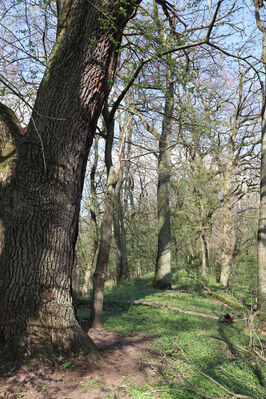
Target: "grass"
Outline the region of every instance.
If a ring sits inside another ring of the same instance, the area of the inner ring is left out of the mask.
[[[85,380],[80,383],[80,384],[82,387],[84,391],[84,392],[88,392],[92,389],[94,388],[98,388],[99,384],[99,380],[97,379],[93,379],[89,380]]]
[[[222,398],[234,398],[233,393],[257,399],[265,398],[263,367],[254,356],[247,355],[227,343],[202,336],[202,334],[220,337],[243,347],[248,345],[249,335],[244,321],[231,324],[207,318],[181,313],[174,310],[133,305],[134,299],[141,299],[166,305],[177,306],[185,310],[191,310],[209,314],[221,315],[232,310],[220,302],[209,297],[191,278],[176,272],[172,277],[177,289],[185,286],[193,289],[188,292],[178,291],[159,291],[151,288],[152,276],[141,277],[130,282],[125,282],[116,287],[107,284],[105,292],[103,323],[106,330],[129,335],[146,332],[152,339],[150,346],[150,358],[144,361],[150,362],[160,370],[159,381],[155,383],[140,385],[136,385],[133,380],[124,381],[120,390],[109,394],[110,398],[126,398],[137,399],[142,398],[179,399],[185,399],[209,397]],[[219,285],[213,280],[210,285],[214,291],[219,292]],[[88,313],[83,311],[82,318],[88,317]]]

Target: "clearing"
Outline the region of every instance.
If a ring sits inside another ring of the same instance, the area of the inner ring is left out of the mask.
[[[218,399],[243,398],[264,399],[266,395],[265,390],[265,362],[263,358],[263,342],[265,337],[260,319],[246,307],[237,306],[237,311],[227,304],[236,305],[236,299],[231,297],[229,292],[222,292],[218,286],[208,284],[212,290],[230,299],[223,303],[214,296],[208,295],[205,289],[193,284],[175,287],[175,290],[162,292],[151,288],[151,276],[147,276],[116,286],[107,285],[106,290],[102,330],[90,330],[89,334],[99,347],[100,359],[95,362],[73,358],[63,360],[58,368],[50,369],[42,366],[31,370],[22,367],[18,370],[9,370],[6,364],[0,364],[0,398],[11,399],[162,399],[196,399],[205,398]],[[89,315],[87,299],[75,298],[82,327],[86,328]],[[234,322],[226,323],[220,320],[227,314],[234,313]],[[181,275],[175,280],[181,282]]]

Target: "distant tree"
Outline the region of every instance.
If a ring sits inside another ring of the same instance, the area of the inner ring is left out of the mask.
[[[255,16],[258,29],[262,32],[262,60],[264,68],[264,82],[262,90],[263,101],[261,115],[262,126],[261,145],[261,174],[260,178],[261,182],[260,187],[260,207],[259,216],[258,239],[258,261],[259,287],[261,298],[261,302],[265,304],[266,294],[266,132],[266,81],[265,77],[266,69],[266,28],[263,24],[262,20],[260,16],[260,9],[265,7],[264,1],[254,0],[255,10]]]
[[[90,237],[92,244],[90,251],[89,257],[86,266],[84,276],[84,280],[81,291],[81,296],[87,296],[89,291],[89,285],[93,267],[96,256],[99,243],[98,231],[97,216],[97,203],[96,180],[95,182],[98,163],[99,155],[98,150],[99,137],[97,134],[94,140],[94,161],[90,173],[90,203],[89,207],[90,219]]]

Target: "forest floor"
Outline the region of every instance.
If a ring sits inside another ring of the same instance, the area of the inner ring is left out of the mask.
[[[15,373],[11,372],[6,374],[0,378],[0,398],[19,399],[87,399],[120,398],[119,392],[128,386],[128,382],[138,385],[142,385],[148,382],[154,383],[157,376],[157,371],[144,364],[139,354],[145,355],[148,354],[148,344],[150,340],[146,334],[140,333],[133,336],[126,336],[122,334],[108,332],[103,330],[90,330],[89,335],[97,345],[99,349],[100,356],[99,360],[95,362],[73,359],[63,363],[60,367],[53,369],[43,367],[39,367],[30,371],[23,367]]]
[[[57,368],[51,369],[41,366],[31,370],[22,367],[18,370],[10,370],[0,361],[0,370],[4,371],[0,377],[0,399],[202,399],[262,399],[266,398],[265,383],[265,360],[261,343],[265,341],[266,334],[257,312],[252,313],[246,297],[241,311],[232,308],[241,298],[234,297],[231,292],[225,292],[211,280],[208,284],[209,289],[219,296],[210,296],[205,287],[194,283],[186,275],[183,280],[182,273],[178,272],[172,276],[177,283],[171,292],[151,289],[152,276],[147,276],[115,286],[106,284],[103,318],[103,329],[88,331],[90,336],[98,346],[100,355],[98,360],[70,358],[63,361]],[[88,298],[75,298],[78,314],[82,326],[86,331],[89,315]],[[223,322],[224,314],[234,314],[232,322]],[[220,297],[227,297],[226,303],[221,302]],[[254,347],[259,356],[253,352]]]

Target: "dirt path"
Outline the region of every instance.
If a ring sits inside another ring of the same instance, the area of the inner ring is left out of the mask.
[[[144,384],[153,381],[157,376],[155,371],[142,361],[144,355],[148,353],[147,349],[149,342],[148,337],[144,334],[139,334],[135,336],[124,336],[120,334],[109,333],[103,330],[97,331],[90,330],[89,334],[100,349],[101,358],[96,364],[89,361],[78,362],[74,359],[64,363],[60,367],[53,370],[42,368],[33,371],[29,371],[22,368],[14,374],[4,375],[0,376],[0,398],[11,399],[105,399],[116,397],[120,399],[119,392],[117,397],[114,393],[125,387],[129,378],[138,384]],[[127,394],[123,393],[123,398],[128,398]]]

